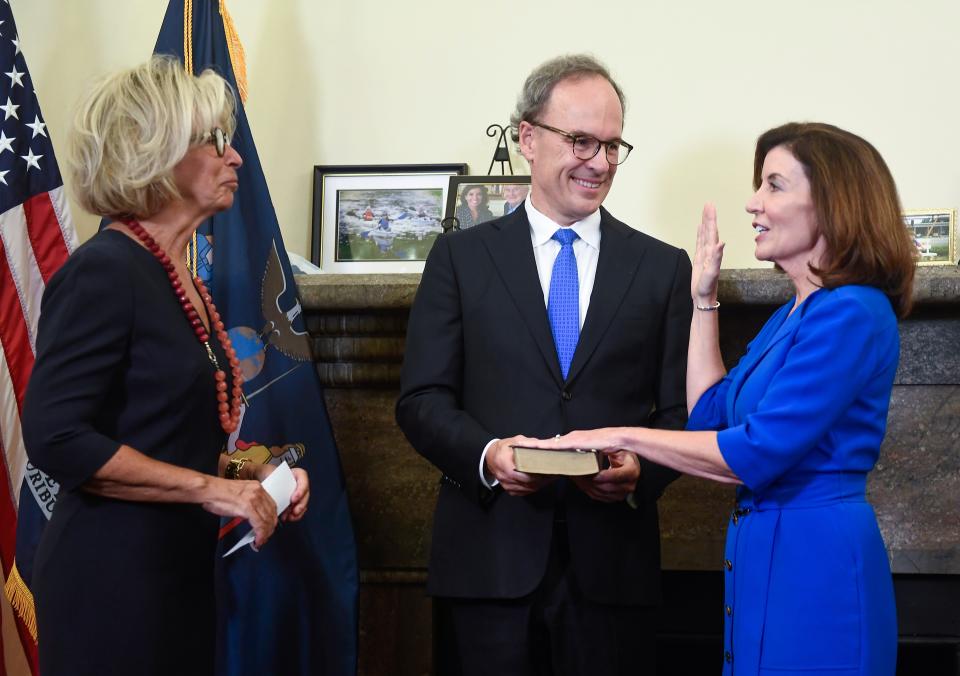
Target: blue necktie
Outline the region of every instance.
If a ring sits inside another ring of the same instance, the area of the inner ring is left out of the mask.
[[[571,228],[559,228],[551,238],[561,243],[561,249],[554,262],[549,289],[547,311],[563,377],[566,380],[579,337],[579,283],[576,259],[572,245],[573,241],[579,237]]]

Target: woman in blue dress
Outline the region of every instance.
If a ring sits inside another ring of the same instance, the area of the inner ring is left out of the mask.
[[[893,587],[886,552],[872,507],[865,499],[866,476],[878,459],[899,353],[897,318],[909,312],[914,270],[913,247],[903,223],[895,182],[879,153],[862,138],[827,124],[788,124],[761,135],[755,153],[754,194],[746,204],[756,234],[756,258],[776,263],[793,281],[796,295],[770,318],[733,371],[725,374],[718,343],[717,283],[723,246],[719,241],[714,208],[707,204],[699,231],[692,283],[694,311],[689,347],[687,388],[689,432],[622,427],[573,433],[549,442],[549,446],[629,450],[656,462],[690,474],[738,485],[736,507],[729,523],[724,565],[725,589],[724,675],[796,676],[822,672],[837,676],[891,676],[895,673],[897,634]]]

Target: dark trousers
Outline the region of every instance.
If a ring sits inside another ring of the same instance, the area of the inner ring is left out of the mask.
[[[655,671],[655,611],[651,607],[604,605],[584,599],[569,568],[569,552],[565,523],[559,521],[555,526],[549,561],[544,579],[532,594],[517,600],[466,599],[445,599],[449,607],[462,676],[652,676]]]

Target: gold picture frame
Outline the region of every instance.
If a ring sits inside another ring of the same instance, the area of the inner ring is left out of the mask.
[[[956,220],[956,208],[939,208],[937,209],[907,210],[903,213],[904,222],[917,248],[917,264],[922,266],[935,265],[955,265],[960,254],[960,243],[958,239]]]

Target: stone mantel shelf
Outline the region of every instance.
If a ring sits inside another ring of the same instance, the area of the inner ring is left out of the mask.
[[[348,484],[361,564],[363,570],[416,570],[414,578],[390,578],[393,584],[419,582],[426,565],[437,485],[437,470],[413,451],[395,423],[394,412],[405,345],[407,316],[420,282],[420,274],[338,275],[297,276],[304,312]],[[916,311],[900,325],[901,353],[881,461],[870,475],[869,493],[896,573],[960,575],[960,459],[960,350],[960,271],[954,266],[918,268],[915,290]],[[723,559],[724,533],[734,494],[729,487],[686,476],[670,486],[660,503],[663,567],[672,570],[715,570]],[[789,279],[772,269],[722,270],[719,297],[725,308],[720,347],[730,367],[775,307],[793,295]],[[385,582],[367,574],[365,584]]]
[[[411,306],[420,280],[420,274],[343,274],[295,275],[304,306],[308,309],[322,311],[365,310],[406,310]],[[732,269],[721,271],[719,294],[722,302],[743,305],[778,305],[787,301],[792,294],[792,287],[787,277],[772,269]],[[913,299],[917,305],[960,305],[960,269],[956,266],[926,266],[918,268]]]

